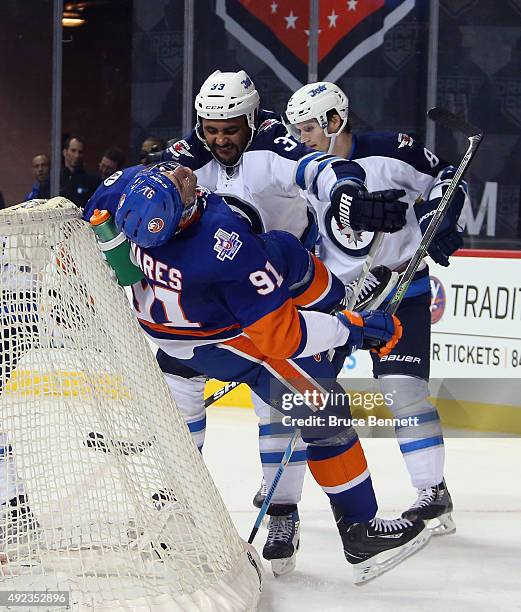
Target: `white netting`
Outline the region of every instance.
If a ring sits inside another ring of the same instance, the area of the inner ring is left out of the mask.
[[[73,610],[255,610],[260,593],[256,567],[242,543],[162,377],[146,339],[139,329],[123,290],[115,285],[96,245],[94,234],[81,219],[78,209],[62,197],[46,201],[32,201],[0,212],[1,267],[0,364],[0,590],[70,590]]]

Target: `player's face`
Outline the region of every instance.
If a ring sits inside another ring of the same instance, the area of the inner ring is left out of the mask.
[[[223,120],[202,119],[202,127],[204,136],[207,143],[214,156],[223,164],[231,166],[238,162],[248,143],[251,134],[250,129],[247,124],[245,115],[239,117]]]
[[[330,144],[330,139],[325,135],[324,131],[320,126],[316,119],[310,120],[295,124],[295,127],[299,130],[301,142],[307,146],[316,150],[319,151],[327,152]]]
[[[174,171],[168,170],[162,172],[175,186],[179,192],[182,202],[186,207],[194,202],[196,195],[196,191],[197,177],[189,167],[178,166]]]

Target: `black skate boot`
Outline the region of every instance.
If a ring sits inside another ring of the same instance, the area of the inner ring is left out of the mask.
[[[378,576],[399,564],[405,559],[419,550],[428,542],[430,535],[421,519],[415,522],[404,519],[387,520],[376,517],[369,522],[345,524],[341,515],[337,517],[338,511],[333,507],[338,529],[342,539],[346,560],[353,565],[353,579],[354,585],[364,583]]]
[[[456,526],[452,518],[451,513],[453,509],[453,504],[444,479],[441,483],[435,486],[418,489],[418,496],[416,500],[410,508],[402,513],[402,517],[411,520],[421,519],[426,522],[428,530],[434,535],[443,535],[455,532]]]
[[[20,494],[8,500],[9,502],[0,506],[0,561],[14,560],[26,556],[31,549],[36,546],[40,530],[40,526],[29,506],[27,498],[24,494]]]
[[[266,497],[268,489],[265,480],[263,476],[259,489],[252,500],[253,506],[260,509],[262,506]]]
[[[300,523],[297,505],[276,505],[272,504],[268,511],[270,515],[269,528],[268,536],[263,551],[263,557],[271,562],[272,570],[275,578],[289,573],[294,570],[296,563],[296,556],[299,546]]]
[[[357,299],[351,310],[359,311],[364,310],[374,310],[378,308],[394,287],[398,278],[398,273],[392,271],[385,266],[377,266],[369,270]],[[347,309],[353,295],[357,287],[358,279],[346,285],[346,296],[342,301],[338,310]]]

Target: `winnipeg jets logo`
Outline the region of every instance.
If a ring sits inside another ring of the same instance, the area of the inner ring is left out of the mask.
[[[331,206],[326,212],[324,219],[324,223],[326,235],[339,250],[351,257],[358,258],[365,257],[369,251],[374,238],[374,233],[365,231],[361,232],[350,229],[341,229],[338,224],[332,213]]]
[[[314,97],[320,93],[326,90],[326,86],[324,85],[320,85],[310,91],[309,92],[310,97]]]
[[[191,148],[185,140],[179,140],[172,145],[169,149],[169,151],[175,158],[179,158],[182,155],[188,156],[193,158],[193,154],[191,154],[189,150]]]
[[[279,124],[279,121],[275,119],[266,119],[260,126],[257,131],[258,132],[267,130],[273,126]]]
[[[217,258],[221,261],[228,259],[233,260],[233,259],[242,245],[242,241],[238,240],[239,236],[236,232],[228,233],[220,227],[213,236],[217,241],[213,248],[217,253]]]
[[[413,142],[414,142],[412,137],[405,133],[399,133],[398,138],[399,145],[398,148],[401,148],[407,146],[412,147]]]

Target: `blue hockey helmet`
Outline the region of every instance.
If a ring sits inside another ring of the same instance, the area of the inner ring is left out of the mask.
[[[116,225],[130,241],[144,248],[154,248],[162,245],[172,238],[176,231],[183,213],[184,206],[177,188],[165,175],[158,171],[153,172],[147,171],[137,175],[133,181],[126,187],[121,197],[116,211],[115,220]]]

